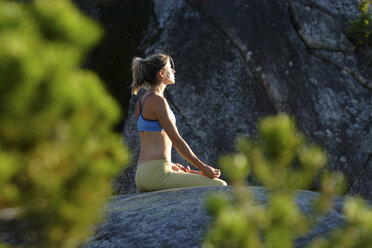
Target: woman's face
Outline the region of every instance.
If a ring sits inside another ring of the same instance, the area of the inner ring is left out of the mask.
[[[175,71],[171,66],[170,62],[168,59],[167,63],[162,70],[163,70],[165,78],[165,84],[174,84],[175,82]]]

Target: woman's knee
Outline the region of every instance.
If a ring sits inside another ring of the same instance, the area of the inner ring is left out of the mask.
[[[215,178],[214,180],[213,178],[213,180],[217,186],[227,186],[227,184],[224,180]]]

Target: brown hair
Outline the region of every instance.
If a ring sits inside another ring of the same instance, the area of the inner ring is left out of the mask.
[[[165,54],[155,54],[143,59],[138,57],[134,57],[132,61],[132,73],[133,81],[131,85],[132,90],[132,94],[136,95],[139,90],[143,87],[148,89],[150,86],[158,84],[157,79],[157,72],[161,70],[166,64],[168,60],[169,60],[173,69],[174,67],[173,61],[171,57]]]

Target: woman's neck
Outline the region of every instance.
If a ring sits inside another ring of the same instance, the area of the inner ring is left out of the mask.
[[[163,96],[164,91],[166,86],[165,84],[161,84],[156,86],[151,86],[151,89],[150,87],[149,92],[152,92],[157,94],[161,96]]]

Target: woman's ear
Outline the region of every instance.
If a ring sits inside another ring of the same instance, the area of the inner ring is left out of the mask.
[[[165,76],[163,69],[162,71],[161,69],[158,73],[158,75],[162,78],[166,77]]]

